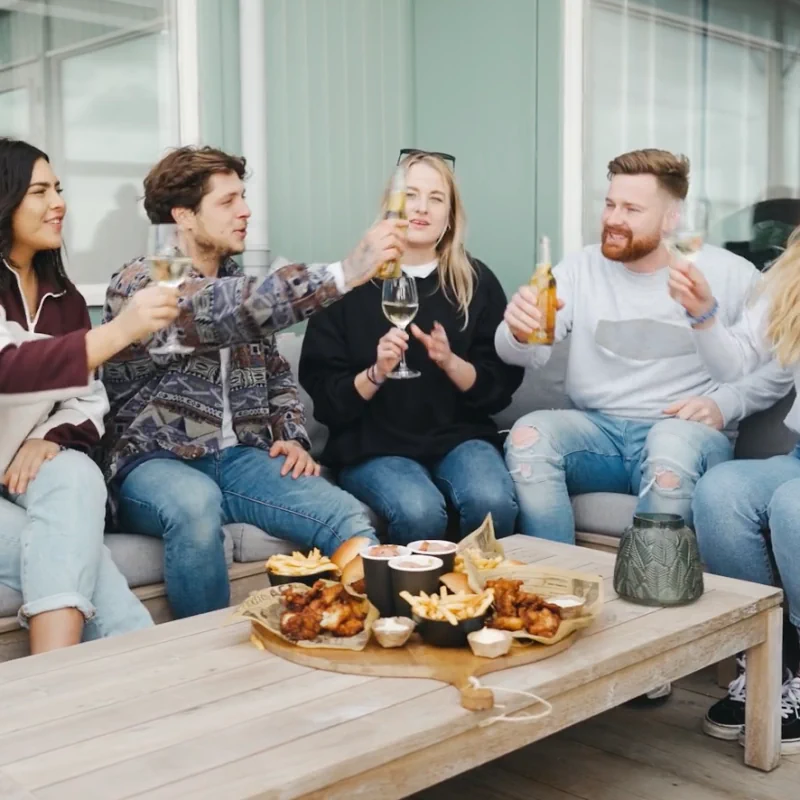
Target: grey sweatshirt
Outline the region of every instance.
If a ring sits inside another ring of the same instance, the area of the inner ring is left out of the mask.
[[[756,371],[720,377],[707,367],[684,310],[668,295],[668,269],[649,274],[632,273],[623,264],[606,259],[597,244],[567,258],[554,268],[559,296],[566,304],[556,317],[556,341],[571,338],[565,390],[576,407],[631,419],[662,419],[667,406],[693,396],[713,397],[724,418],[726,431],[732,435],[742,418],[769,407],[789,392],[793,376],[766,356]],[[706,245],[698,256],[697,266],[707,277],[720,304],[720,320],[730,326],[742,315],[755,282],[761,277],[751,263],[723,249]],[[552,347],[518,343],[504,322],[496,332],[495,343],[499,356],[508,363],[537,369],[548,361]]]

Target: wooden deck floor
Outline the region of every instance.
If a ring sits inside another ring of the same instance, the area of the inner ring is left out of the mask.
[[[681,681],[668,702],[658,709],[619,708],[413,796],[413,800],[797,800],[800,796],[800,756],[784,757],[779,768],[768,775],[748,768],[743,765],[743,750],[738,743],[719,742],[704,735],[699,725],[712,699],[723,695],[709,670]]]

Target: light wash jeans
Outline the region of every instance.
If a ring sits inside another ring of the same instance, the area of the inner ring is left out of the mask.
[[[800,446],[790,455],[778,456],[764,460],[738,460],[715,468],[702,478],[697,486],[693,503],[697,536],[704,561],[711,573],[767,585],[782,585],[786,598],[791,622],[800,629]]]
[[[424,464],[409,458],[390,456],[378,457],[342,470],[339,475],[340,485],[372,508],[387,521],[390,541],[397,544],[406,544],[416,540],[445,538],[448,522],[446,503],[448,499],[459,515],[461,535],[466,535],[480,526],[490,512],[497,537],[513,534],[518,510],[512,481],[499,450],[490,443],[480,440],[470,440],[459,445],[438,461]]]
[[[77,608],[86,618],[83,635],[84,640],[96,639],[152,626],[150,615],[128,586],[103,543],[105,516],[106,489],[101,472],[88,456],[68,449],[42,465],[24,495],[0,497],[0,582],[21,593],[24,601],[19,613],[20,623],[27,628],[28,618],[44,612],[67,608]]]
[[[167,596],[175,616],[185,617],[227,607],[230,599],[230,587],[225,559],[223,525],[231,523],[250,523],[277,537],[288,539],[304,551],[316,547],[329,556],[347,539],[360,535],[378,541],[364,510],[356,499],[321,477],[280,476],[285,457],[271,458],[267,452],[257,448],[239,445],[195,460],[155,458],[139,464],[125,477],[120,488],[119,522],[122,530],[162,538],[165,546],[165,579]]]
[[[678,514],[692,525],[691,501],[695,485],[701,476],[712,467],[733,457],[733,445],[724,434],[700,423],[671,418],[655,422],[623,419],[598,413],[575,410],[534,411],[518,420],[506,442],[506,463],[515,482],[520,512],[520,528],[525,534],[568,543],[575,542],[575,525],[570,495],[604,492],[639,495],[637,512]]]

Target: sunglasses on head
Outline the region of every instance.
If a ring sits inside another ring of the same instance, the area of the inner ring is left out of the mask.
[[[398,165],[406,156],[423,155],[428,155],[440,158],[451,165],[451,169],[455,170],[455,163],[456,159],[453,155],[441,152],[423,150],[412,148],[401,149],[397,160]]]

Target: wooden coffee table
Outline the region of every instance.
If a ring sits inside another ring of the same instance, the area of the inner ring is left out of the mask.
[[[765,771],[778,766],[780,747],[781,591],[767,587],[707,575],[705,595],[693,606],[670,609],[639,607],[616,598],[612,588],[613,555],[515,535],[504,542],[509,556],[602,574],[606,580],[607,603],[601,617],[572,648],[548,660],[487,676],[485,684],[532,691],[553,703],[553,713],[538,722],[479,724],[500,711],[471,712],[461,708],[457,690],[432,680],[373,678],[316,671],[283,661],[250,645],[248,623],[226,625],[231,613],[218,612],[160,626],[146,631],[0,665],[0,795],[11,798],[110,800],[117,798],[308,798],[401,798],[608,709],[666,682],[680,678],[745,649],[748,653],[748,734],[744,762]],[[498,698],[507,712],[529,707],[532,701],[503,693]]]

